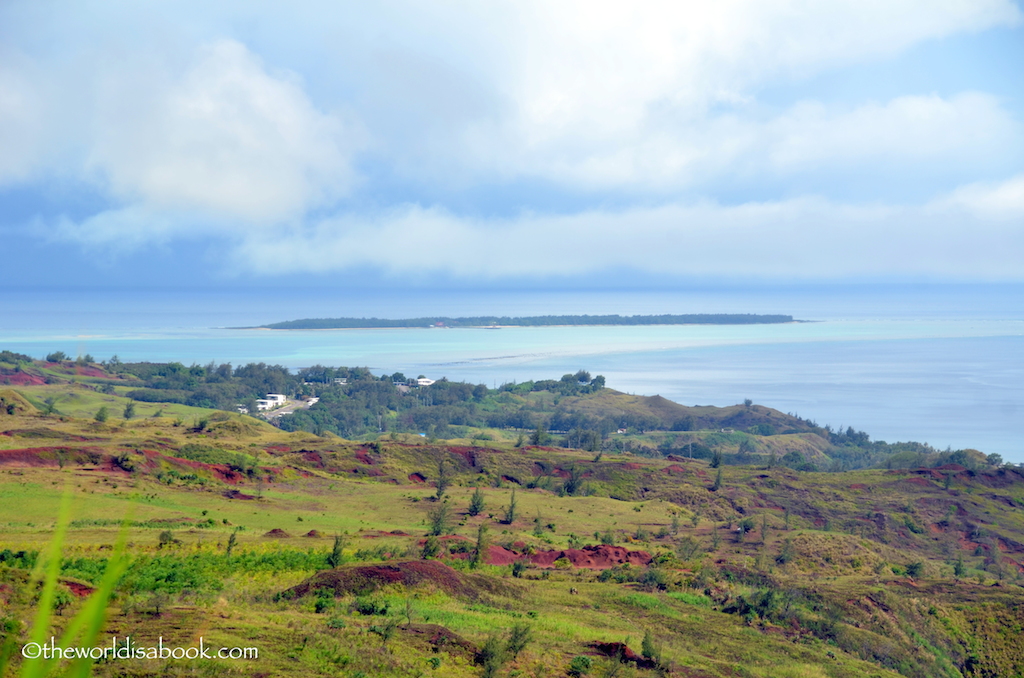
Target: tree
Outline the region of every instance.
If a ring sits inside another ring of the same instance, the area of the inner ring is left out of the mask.
[[[102,423],[107,421],[109,414],[107,406],[101,406],[95,415],[95,421]]]
[[[661,651],[650,632],[646,631],[642,641],[641,651],[644,658],[651,660],[657,666],[661,664]]]
[[[740,522],[736,531],[736,542],[742,542],[746,533],[754,529],[755,523],[753,517],[747,517]]]
[[[684,561],[690,560],[696,553],[700,545],[699,541],[689,535],[679,541],[676,547],[676,553],[679,558]]]
[[[574,464],[570,467],[569,476],[564,482],[562,488],[565,495],[574,496],[581,489],[582,485],[583,471]]]
[[[435,500],[441,500],[450,484],[451,479],[446,460],[443,455],[438,462],[438,472],[436,484],[436,491]]]
[[[135,405],[134,401],[129,400],[124,409],[123,413],[123,417],[126,421],[132,419],[135,415]]]
[[[516,491],[514,487],[511,494],[510,503],[505,508],[503,523],[506,524],[512,524],[516,518],[517,506]]]
[[[479,660],[483,667],[482,678],[495,678],[508,659],[507,644],[502,642],[498,635],[492,633],[485,642],[478,655]]]
[[[346,539],[341,535],[335,535],[332,551],[327,558],[327,563],[330,568],[335,569],[341,566],[344,561],[344,556],[343,551],[346,541]]]
[[[550,436],[545,425],[542,423],[537,425],[535,430],[530,437],[530,444],[539,446],[547,444],[550,440]]]
[[[487,528],[486,524],[482,523],[478,527],[477,538],[473,554],[470,562],[471,566],[475,568],[484,563],[486,559],[487,541]]]
[[[749,439],[744,439],[739,446],[738,455],[743,458],[746,458],[758,453],[757,446]]]
[[[519,655],[532,640],[531,627],[526,624],[515,624],[510,631],[507,646],[507,651],[511,656],[513,661],[517,659]]]
[[[471,516],[477,516],[485,509],[485,498],[481,490],[478,486],[472,495],[468,509],[468,514]]]
[[[451,510],[447,501],[442,501],[428,512],[429,536],[439,536],[447,534],[449,525],[451,518]]]
[[[719,467],[714,483],[711,489],[713,491],[717,491],[721,488],[722,482],[722,471],[721,467]]]
[[[62,362],[68,360],[68,356],[62,351],[56,351],[51,353],[46,356],[46,362],[57,363]]]
[[[722,463],[722,454],[719,450],[715,450],[713,454],[712,459],[710,463],[710,468],[719,468]]]
[[[44,414],[49,415],[56,413],[58,413],[56,406],[57,398],[52,396],[45,398],[44,402],[45,406],[44,410]]]
[[[399,625],[400,621],[396,616],[388,619],[383,624],[370,626],[368,631],[377,635],[381,638],[383,648],[387,649],[388,643],[392,638]]]
[[[421,558],[425,560],[435,558],[441,551],[441,542],[433,535],[429,535],[426,539],[421,552]]]
[[[53,593],[52,604],[53,610],[62,616],[64,610],[72,604],[74,598],[67,586],[60,584],[55,589]]]

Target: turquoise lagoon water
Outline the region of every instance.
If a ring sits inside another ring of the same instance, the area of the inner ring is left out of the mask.
[[[0,347],[39,356],[54,350],[130,360],[282,364],[294,368],[319,364],[369,367],[379,374],[395,372],[487,384],[557,377],[582,368],[605,375],[611,388],[646,395],[659,394],[685,404],[731,405],[746,398],[832,426],[853,426],[883,440],[916,440],[940,447],[972,447],[1024,462],[1020,431],[1024,418],[1024,317],[1020,289],[931,288],[892,290],[786,290],[760,294],[741,289],[681,292],[382,293],[371,295],[337,291],[184,292],[177,290],[107,291],[31,290],[0,302]],[[235,330],[226,328],[302,317],[584,313],[681,313],[685,312],[785,313],[813,321],[778,325],[613,327],[550,327],[487,329],[415,329],[307,331]]]

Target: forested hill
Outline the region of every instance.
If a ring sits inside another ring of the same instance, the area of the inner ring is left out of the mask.
[[[623,316],[614,314],[610,315],[557,315],[514,317],[500,316],[460,317],[427,317],[403,319],[368,318],[325,318],[303,319],[261,325],[257,329],[279,329],[283,330],[312,329],[394,328],[435,327],[552,326],[713,324],[720,325],[751,324],[773,324],[795,322],[791,315],[726,314],[642,315]]]

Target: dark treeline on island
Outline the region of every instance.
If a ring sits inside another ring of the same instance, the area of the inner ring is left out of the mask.
[[[645,325],[713,324],[718,325],[759,324],[773,324],[795,322],[791,315],[725,314],[641,315],[625,316],[614,315],[555,315],[516,317],[498,316],[463,317],[427,317],[403,319],[367,318],[325,318],[303,319],[261,325],[259,329],[342,329],[385,328],[446,327],[541,326]]]

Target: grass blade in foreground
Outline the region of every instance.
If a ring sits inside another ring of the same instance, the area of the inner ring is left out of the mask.
[[[107,606],[116,584],[127,568],[125,552],[127,540],[127,526],[130,522],[129,516],[124,523],[115,548],[99,585],[64,631],[58,644],[62,649],[76,645],[80,647],[93,647],[106,619]],[[39,645],[45,644],[52,616],[52,605],[60,571],[61,555],[67,529],[70,522],[71,495],[66,491],[62,499],[55,531],[45,558],[37,562],[30,581],[35,582],[44,576],[43,587],[29,642]],[[26,659],[21,668],[21,678],[42,678],[57,675],[57,659],[45,659],[40,656]],[[84,677],[90,675],[95,659],[83,658],[78,660],[63,674],[67,676]],[[0,657],[0,676],[5,676],[9,660],[16,644],[12,635],[6,644]]]

